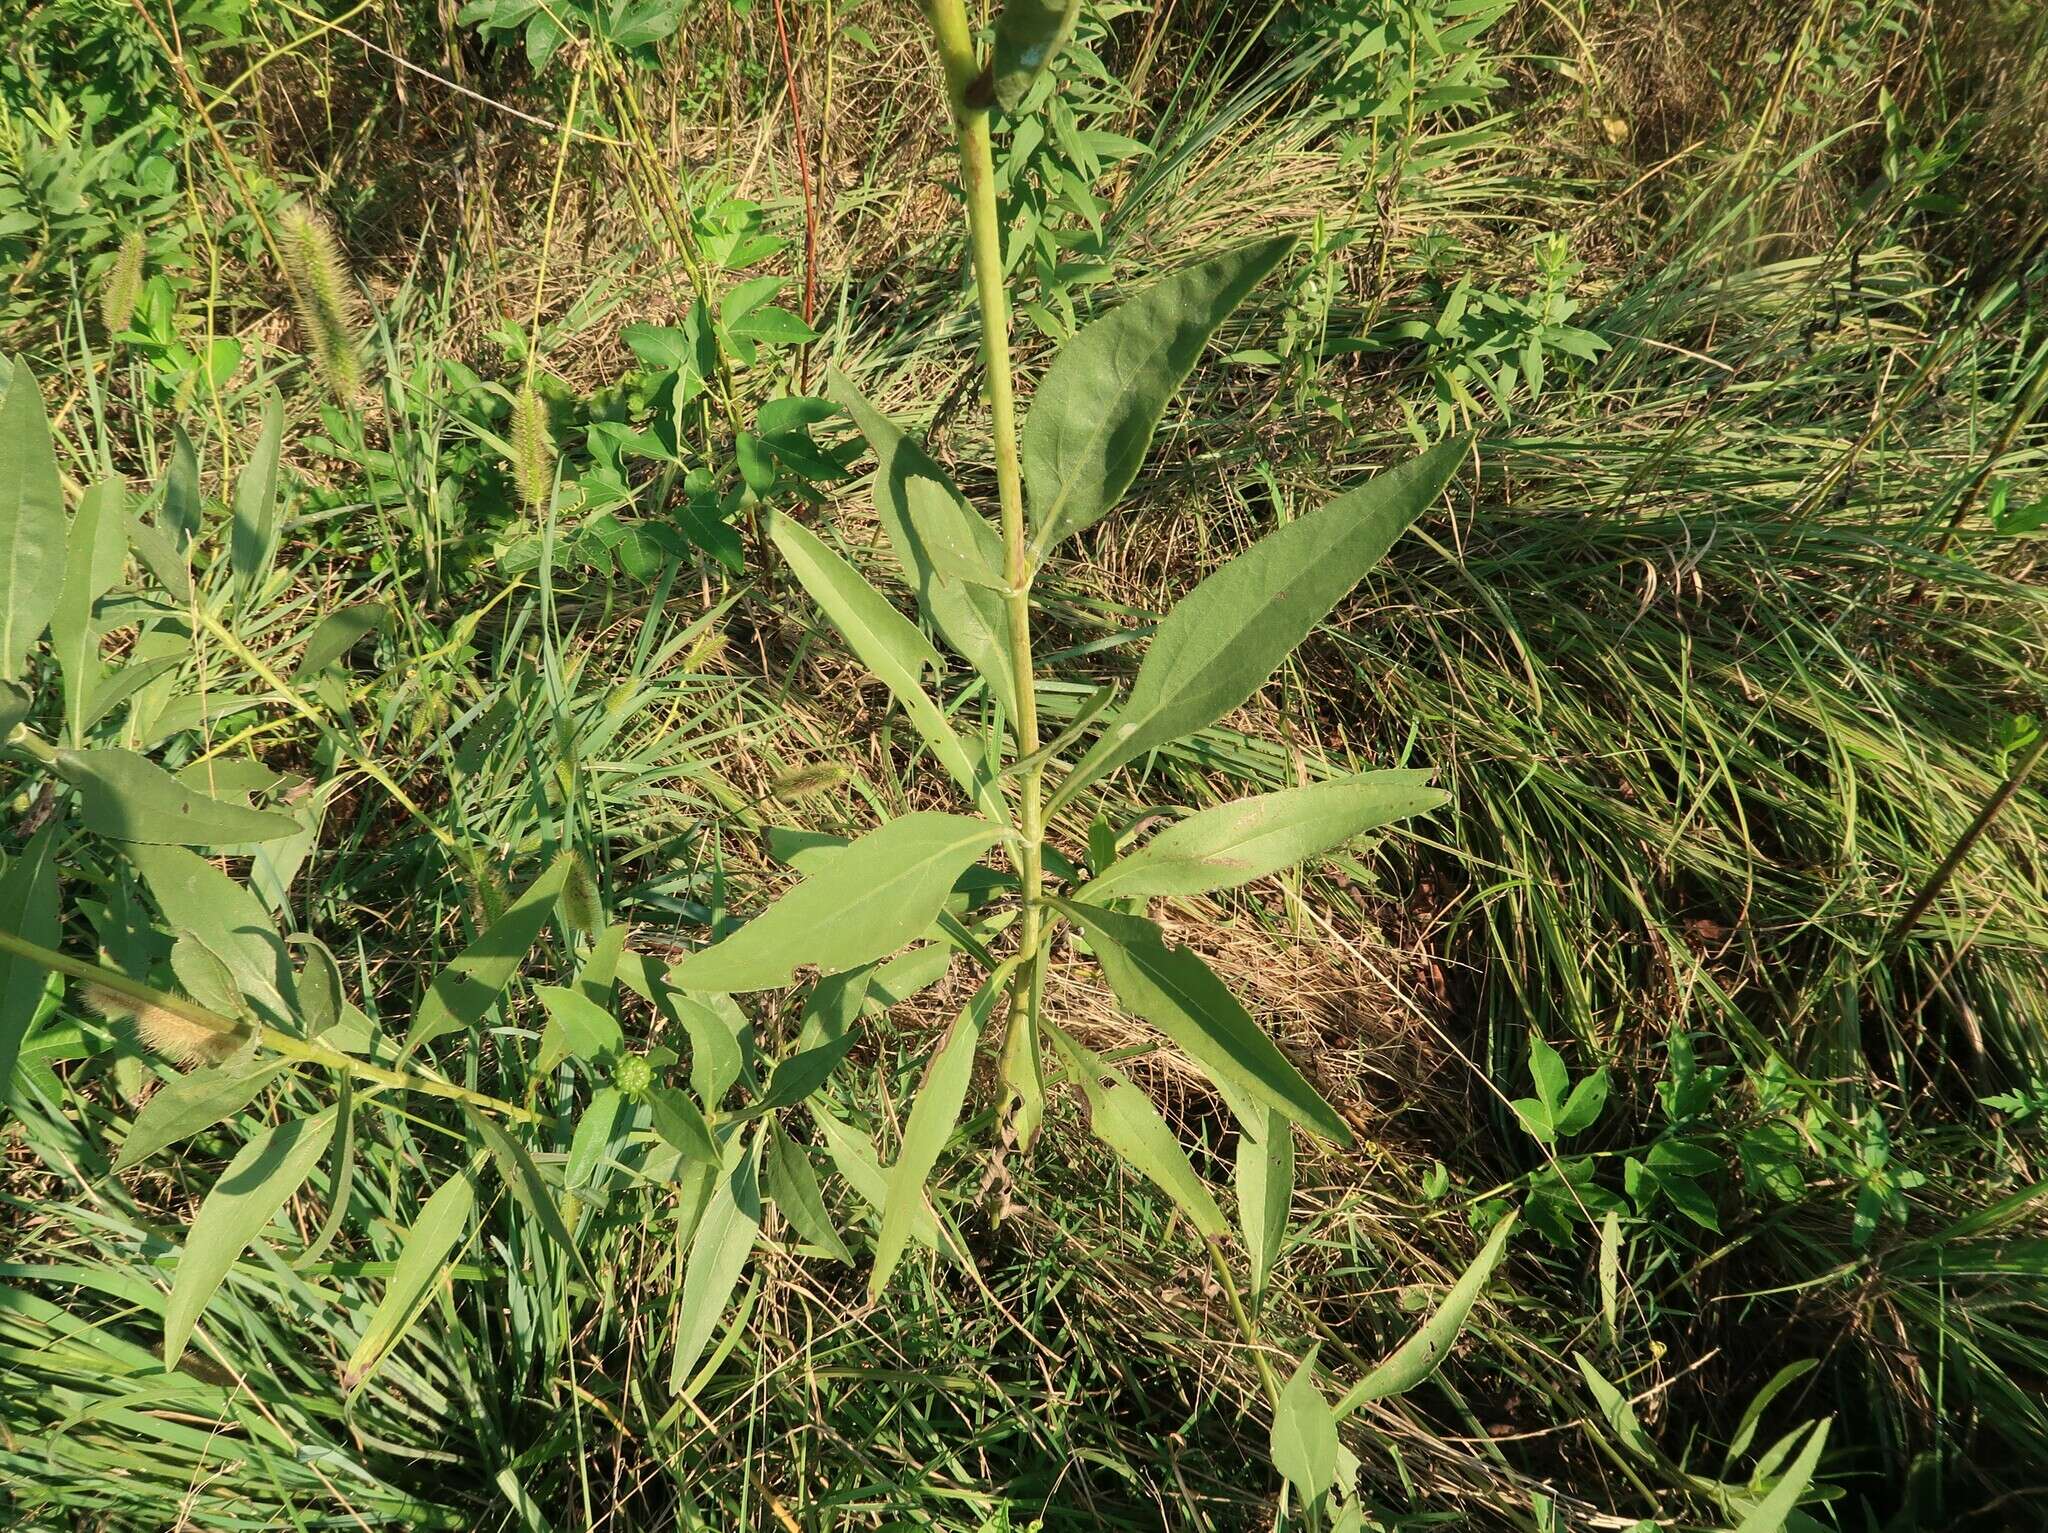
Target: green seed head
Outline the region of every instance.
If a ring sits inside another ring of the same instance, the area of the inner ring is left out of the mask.
[[[780,774],[770,786],[769,796],[779,801],[794,801],[824,792],[845,782],[850,775],[849,769],[839,764],[815,764]]]
[[[581,854],[565,853],[568,863],[559,905],[565,922],[578,933],[585,936],[594,935],[602,926],[603,916],[597,883],[589,863]]]
[[[629,1055],[620,1062],[614,1076],[614,1084],[621,1094],[636,1101],[644,1097],[653,1085],[653,1071],[647,1060],[639,1055]]]
[[[545,510],[552,499],[555,457],[545,404],[530,386],[522,386],[514,398],[510,426],[514,476],[519,493],[528,508],[538,513]]]
[[[351,402],[360,391],[362,383],[356,292],[338,245],[326,222],[315,212],[297,203],[287,206],[277,217],[277,239],[299,324],[316,367],[340,401]]]
[[[109,339],[126,329],[135,312],[142,286],[145,249],[144,237],[138,232],[131,232],[124,238],[114,263],[107,272],[101,290],[101,314]]]

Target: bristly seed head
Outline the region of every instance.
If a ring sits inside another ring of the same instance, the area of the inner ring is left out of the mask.
[[[598,886],[591,865],[579,852],[564,852],[567,863],[564,882],[559,902],[564,921],[578,934],[588,937],[594,936],[602,926],[603,916]]]
[[[537,513],[544,511],[552,499],[555,457],[546,406],[530,385],[523,385],[514,397],[510,425],[514,475],[520,496],[529,509]]]
[[[151,1002],[138,1000],[87,980],[81,984],[84,995],[93,1008],[110,1021],[131,1021],[140,1040],[150,1049],[182,1067],[218,1064],[231,1056],[248,1038],[247,1028],[237,1025],[216,1027]]]
[[[845,782],[851,774],[844,765],[824,763],[806,766],[781,774],[771,784],[768,791],[771,798],[785,802],[797,800],[824,792]]]
[[[131,232],[124,237],[113,265],[108,270],[101,289],[101,314],[108,339],[126,330],[133,316],[141,294],[146,243],[140,232]]]
[[[315,211],[293,202],[277,216],[277,237],[300,326],[316,367],[340,401],[350,403],[362,389],[362,372],[358,334],[359,308],[354,287],[338,245],[326,222]]]

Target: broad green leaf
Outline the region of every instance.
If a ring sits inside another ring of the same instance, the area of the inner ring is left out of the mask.
[[[0,928],[41,946],[55,950],[61,941],[56,860],[60,827],[52,822],[38,831],[12,859],[0,854]],[[48,975],[40,965],[6,952],[0,952],[0,1108],[10,1099],[22,1043],[41,1006]],[[17,367],[17,377],[26,377],[25,369]]]
[[[142,756],[120,749],[60,750],[56,758],[57,773],[80,790],[82,820],[88,829],[117,840],[165,845],[214,846],[268,841],[299,834],[303,828],[289,816],[244,808],[199,794]]]
[[[283,410],[281,397],[273,388],[265,399],[259,437],[235,485],[230,549],[231,570],[246,594],[254,591],[269,574],[276,553],[280,531],[278,500],[278,465],[282,442]]]
[[[992,63],[993,86],[996,100],[1006,112],[1015,112],[1070,38],[1080,11],[1079,0],[1006,0],[996,22]]]
[[[1605,1068],[1597,1068],[1577,1082],[1556,1118],[1556,1131],[1561,1136],[1569,1137],[1582,1132],[1596,1122],[1605,1104],[1610,1084]]]
[[[1250,1272],[1250,1287],[1254,1300],[1264,1293],[1285,1238],[1294,1185],[1294,1152],[1291,1123],[1281,1112],[1261,1105],[1258,1109],[1265,1121],[1259,1134],[1241,1129],[1236,1150],[1236,1187],[1240,1225],[1244,1238]]]
[[[188,996],[206,1009],[230,1018],[243,1017],[248,1011],[247,1003],[225,961],[194,934],[185,931],[175,938],[169,955],[172,971]]]
[[[1102,878],[1087,885],[1091,902],[1142,895],[1190,895],[1231,887],[1285,869],[1343,844],[1376,827],[1442,805],[1449,795],[1428,785],[1425,771],[1385,770],[1243,799],[1189,816],[1156,835],[1148,844],[1116,861]]]
[[[1080,1088],[1088,1104],[1091,1130],[1127,1163],[1166,1193],[1205,1238],[1217,1239],[1226,1234],[1229,1226],[1209,1189],[1198,1176],[1175,1135],[1144,1092],[1130,1080],[1056,1027],[1044,1028],[1066,1064],[1068,1078]]]
[[[162,517],[177,552],[182,558],[187,547],[200,531],[203,519],[196,454],[182,425],[174,425],[172,453],[165,472]]]
[[[61,486],[46,414],[37,383],[25,363],[16,361],[0,411],[0,681],[21,676],[25,656],[56,610],[65,562],[66,533]]]
[[[314,1117],[290,1119],[270,1128],[243,1146],[208,1193],[192,1225],[179,1260],[165,1312],[163,1361],[168,1370],[176,1367],[200,1317],[237,1259],[298,1189],[322,1156],[335,1127],[335,1113],[331,1108]]]
[[[479,938],[437,975],[416,1014],[405,1041],[403,1053],[449,1033],[474,1028],[503,993],[547,923],[569,867],[566,858],[557,858]]]
[[[767,1158],[769,1196],[791,1225],[801,1236],[836,1261],[850,1265],[853,1259],[829,1216],[809,1153],[782,1131],[779,1125],[770,1125]]]
[[[758,1182],[759,1136],[747,1139],[735,1134],[728,1146],[711,1198],[696,1226],[687,1258],[668,1381],[672,1394],[680,1391],[715,1330],[759,1233],[761,1210]]]
[[[647,1102],[655,1130],[666,1142],[690,1159],[716,1163],[719,1157],[710,1129],[701,1111],[688,1095],[671,1087],[656,1086],[648,1093]]]
[[[305,959],[298,972],[296,984],[303,1037],[316,1038],[340,1022],[348,1004],[339,967],[330,950],[317,937],[300,933],[288,939],[293,945],[304,949]]]
[[[1017,706],[1006,605],[998,590],[1005,559],[999,534],[967,504],[944,470],[882,415],[841,373],[828,372],[827,392],[847,410],[877,456],[873,495],[876,511],[902,569],[933,627],[983,678],[1010,718],[1016,718]]]
[[[189,568],[168,537],[156,526],[138,516],[131,516],[127,530],[128,541],[141,563],[173,599],[181,603],[190,602],[192,592]]]
[[[290,1026],[297,1012],[287,996],[296,996],[287,955],[263,905],[251,892],[204,859],[184,848],[140,842],[126,844],[127,857],[141,872],[171,929],[191,933],[227,964],[242,995],[273,1022]]]
[[[103,677],[92,693],[80,726],[88,732],[121,705],[139,693],[157,678],[177,669],[187,657],[178,653],[143,659],[130,659],[122,668]]]
[[[1159,927],[1148,920],[1069,901],[1053,902],[1083,929],[1120,1003],[1164,1033],[1212,1075],[1339,1144],[1350,1143],[1350,1129],[1263,1032],[1215,974],[1188,948],[1169,948]]]
[[[1002,993],[986,983],[947,1029],[933,1053],[905,1123],[898,1158],[888,1173],[887,1190],[869,1286],[870,1302],[879,1299],[901,1257],[919,1210],[925,1208],[927,1182],[959,1118],[971,1078],[976,1043],[988,1015]]]
[[[1336,1413],[1341,1420],[1363,1404],[1403,1393],[1426,1380],[1448,1354],[1485,1285],[1504,1252],[1517,1217],[1513,1211],[1501,1220],[1467,1270],[1459,1277],[1427,1321],[1342,1398]]]
[[[1824,1449],[1831,1423],[1830,1417],[1817,1423],[1799,1455],[1774,1487],[1744,1516],[1735,1533],[1781,1533],[1811,1482]]]
[[[584,1258],[566,1225],[553,1191],[524,1145],[487,1112],[471,1109],[469,1115],[513,1197],[541,1226],[546,1235],[588,1274]]]
[[[1279,527],[1199,584],[1158,626],[1125,706],[1054,796],[1055,806],[1115,766],[1206,727],[1246,701],[1436,498],[1466,455],[1466,438],[1447,441],[1338,496],[1324,507]]]
[[[537,984],[533,990],[549,1016],[541,1038],[537,1068],[543,1073],[551,1071],[567,1056],[589,1063],[597,1063],[625,1053],[624,1033],[613,1015],[577,989]]]
[[[1293,248],[1293,236],[1257,240],[1175,272],[1086,326],[1061,348],[1038,386],[1021,436],[1022,472],[1034,526],[1034,557],[1039,560],[1063,539],[1093,524],[1113,509],[1137,475],[1166,407],[1219,325]]]
[[[1315,1349],[1311,1349],[1281,1391],[1275,1405],[1270,1441],[1273,1465],[1301,1495],[1304,1506],[1312,1506],[1336,1484],[1338,1467],[1338,1420],[1314,1380]]]
[[[95,603],[119,580],[127,549],[128,515],[125,492],[118,482],[106,479],[91,486],[81,499],[72,520],[62,586],[50,624],[52,646],[64,679],[65,717],[70,739],[81,741],[88,700],[95,689],[101,668],[100,635],[93,621]]]
[[[867,668],[883,681],[946,771],[972,796],[986,797],[987,785],[980,765],[965,747],[920,682],[925,666],[942,671],[944,662],[922,632],[815,535],[787,516],[777,515],[770,522],[770,535],[789,567]]]
[[[742,1071],[742,1053],[736,1029],[704,1002],[682,994],[670,981],[668,975],[644,955],[627,951],[619,957],[618,978],[686,1032],[690,1042],[690,1086],[703,1103],[715,1108]]]
[[[1530,1034],[1530,1050],[1528,1070],[1538,1098],[1549,1111],[1550,1118],[1555,1121],[1558,1109],[1564,1100],[1569,1080],[1568,1072],[1560,1055],[1533,1029]]]
[[[359,640],[382,627],[389,615],[389,608],[383,603],[364,603],[343,608],[328,614],[314,628],[308,638],[294,672],[296,676],[310,677],[341,658]]]
[[[860,1199],[879,1215],[887,1201],[888,1177],[871,1143],[812,1098],[805,1105],[820,1133],[820,1138],[834,1167]],[[939,1249],[938,1230],[930,1208],[921,1205],[913,1212],[910,1236],[931,1249]]]
[[[5,740],[19,724],[26,720],[33,708],[33,696],[26,687],[17,682],[0,680],[0,740]]]
[[[669,982],[685,990],[720,993],[778,988],[788,985],[799,965],[813,965],[828,975],[883,958],[923,934],[937,917],[956,879],[997,839],[997,829],[983,820],[919,811],[887,823],[843,848],[821,874],[805,880],[724,940],[685,959],[669,972]]]
[[[465,1234],[475,1203],[475,1193],[468,1169],[458,1169],[427,1199],[406,1237],[383,1295],[344,1366],[341,1383],[346,1392],[366,1382],[414,1322],[449,1268],[452,1255]]]

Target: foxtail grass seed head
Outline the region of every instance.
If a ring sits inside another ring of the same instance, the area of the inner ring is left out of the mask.
[[[278,241],[299,323],[316,368],[340,400],[354,400],[362,386],[358,309],[354,286],[336,240],[321,215],[296,202],[280,212],[277,224]]]
[[[565,922],[577,933],[587,937],[595,935],[602,925],[603,917],[597,882],[589,862],[579,853],[564,853],[568,861],[560,902],[560,909]]]
[[[230,1057],[248,1039],[247,1029],[241,1026],[214,1026],[149,1001],[138,1000],[90,981],[82,983],[83,994],[92,1007],[110,1021],[131,1021],[140,1040],[153,1051],[183,1067],[217,1064]]]
[[[728,637],[723,631],[714,629],[706,632],[695,641],[682,660],[681,669],[686,674],[695,674],[710,668],[724,653],[728,644]]]
[[[111,338],[127,328],[139,302],[143,279],[145,242],[141,232],[130,232],[123,240],[114,262],[104,277],[100,295],[102,318],[107,336]]]
[[[519,494],[529,509],[537,513],[546,509],[552,497],[556,453],[549,429],[546,405],[528,384],[520,388],[514,398],[510,422],[514,477]]]
[[[814,764],[781,774],[769,786],[769,796],[777,801],[790,802],[813,796],[838,786],[849,779],[849,768],[836,764]]]

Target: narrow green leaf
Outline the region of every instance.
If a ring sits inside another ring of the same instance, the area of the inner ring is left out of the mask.
[[[1034,523],[1034,555],[1039,560],[1063,539],[1093,524],[1115,507],[1138,473],[1168,403],[1188,375],[1216,329],[1293,247],[1294,237],[1281,236],[1248,243],[1171,274],[1083,328],[1061,348],[1038,386],[1021,436],[1022,472]]]
[[[66,540],[61,486],[47,419],[38,385],[26,364],[16,360],[0,411],[0,681],[21,676],[26,654],[55,612],[61,587]]]
[[[658,966],[642,954],[627,952],[620,956],[617,977],[686,1033],[690,1043],[690,1083],[699,1100],[715,1109],[742,1071],[742,1053],[737,1033],[724,1017],[703,1002],[682,994]]]
[[[1006,112],[1015,112],[1072,35],[1080,10],[1079,0],[1005,0],[995,27],[992,70],[995,99]]]
[[[62,586],[50,624],[51,643],[64,679],[65,717],[71,740],[81,740],[88,701],[97,684],[101,667],[100,634],[93,621],[95,603],[119,580],[127,551],[128,513],[124,488],[116,481],[102,479],[85,492],[72,519]]]
[[[176,551],[182,559],[188,546],[201,530],[203,520],[197,460],[193,447],[182,425],[174,425],[172,454],[165,470],[162,520],[168,529]]]
[[[1054,796],[1055,806],[1101,775],[1128,760],[1206,727],[1246,701],[1443,490],[1467,452],[1468,439],[1456,438],[1440,444],[1273,531],[1199,584],[1158,626],[1125,706]]]
[[[758,1236],[761,1214],[758,1180],[759,1137],[744,1138],[736,1133],[730,1141],[710,1200],[694,1232],[687,1260],[670,1364],[669,1385],[672,1393],[679,1393],[714,1332]]]
[[[850,1265],[853,1259],[826,1210],[814,1167],[805,1149],[783,1132],[779,1125],[770,1125],[767,1162],[769,1196],[797,1233],[832,1259]]]
[[[888,823],[842,848],[819,875],[806,879],[726,939],[683,960],[668,975],[670,982],[685,990],[720,993],[778,988],[789,984],[798,966],[809,964],[830,975],[884,957],[923,934],[936,918],[956,880],[997,839],[998,831],[984,820],[918,811]]]
[[[321,1158],[335,1127],[335,1113],[330,1109],[312,1118],[291,1119],[272,1127],[244,1145],[208,1193],[191,1228],[179,1260],[165,1311],[163,1360],[167,1370],[176,1367],[200,1317],[240,1255],[293,1195]]]
[[[789,567],[866,667],[885,684],[944,768],[970,796],[986,797],[987,785],[980,762],[969,753],[920,682],[925,667],[942,671],[944,662],[924,634],[814,534],[786,516],[774,516],[769,533]]]
[[[15,681],[0,681],[0,740],[4,740],[21,723],[27,719],[33,708],[33,696],[26,687]]]
[[[1505,1250],[1517,1216],[1513,1211],[1502,1219],[1465,1273],[1460,1276],[1425,1323],[1345,1395],[1336,1410],[1340,1420],[1364,1404],[1408,1391],[1428,1378],[1446,1357],[1465,1324],[1473,1306]]]
[[[1142,895],[1189,895],[1227,888],[1282,870],[1341,845],[1374,828],[1442,805],[1449,795],[1428,785],[1427,771],[1387,770],[1246,798],[1189,816],[1156,835],[1148,844],[1118,860],[1103,877],[1087,886],[1091,902]]]
[[[258,435],[233,489],[229,552],[232,572],[245,589],[268,575],[276,550],[279,528],[278,505],[278,470],[282,444],[283,412],[281,397],[273,387],[264,398]]]
[[[45,824],[13,858],[0,857],[0,928],[46,948],[57,948],[61,940],[56,857],[60,826]],[[41,1006],[48,975],[42,967],[24,958],[0,951],[0,1108],[10,1099],[23,1042]],[[26,376],[25,370],[17,366],[17,376]]]
[[[1069,901],[1053,902],[1083,929],[1122,1005],[1163,1032],[1211,1074],[1341,1145],[1350,1143],[1350,1129],[1263,1032],[1218,977],[1188,948],[1169,948],[1158,926],[1148,920]]]
[[[870,966],[822,978],[812,987],[803,1008],[803,1025],[794,1049],[774,1065],[767,1089],[754,1111],[773,1112],[805,1100],[825,1082],[850,1050],[854,1041],[853,1029],[865,1003],[874,971]]]
[[[268,576],[276,553],[280,530],[278,499],[278,466],[282,442],[283,410],[281,397],[274,388],[265,399],[259,437],[235,485],[230,549],[231,570],[246,594],[252,591]]]
[[[418,1046],[447,1034],[474,1028],[504,992],[548,921],[567,872],[567,860],[559,858],[524,890],[511,907],[435,978],[411,1025],[402,1052],[409,1054]]]
[[[1127,1163],[1167,1194],[1205,1238],[1218,1239],[1228,1232],[1228,1224],[1205,1183],[1200,1179],[1173,1132],[1140,1087],[1060,1030],[1048,1024],[1044,1028],[1066,1064],[1068,1079],[1080,1088],[1088,1104],[1092,1131]]]
[[[318,623],[309,635],[294,672],[295,676],[310,677],[341,658],[354,645],[367,635],[382,628],[389,615],[389,608],[382,602],[356,604],[331,612]]]
[[[593,1092],[589,1104],[577,1122],[565,1163],[563,1183],[570,1192],[594,1202],[593,1190],[601,1185],[605,1158],[612,1154],[631,1111],[626,1098],[615,1087],[603,1086]]]
[[[834,370],[827,375],[827,392],[848,412],[877,456],[873,495],[876,511],[901,567],[932,627],[981,674],[1009,717],[1016,718],[1017,707],[1007,613],[1000,590],[1004,556],[999,533],[968,504],[942,468],[891,423],[844,375]]]
[[[340,969],[330,950],[316,937],[298,933],[287,940],[304,950],[305,958],[298,972],[296,983],[303,1037],[316,1038],[340,1022],[348,1005]]]
[[[927,1182],[959,1118],[971,1077],[976,1044],[987,1016],[1000,997],[1000,992],[987,984],[964,1007],[935,1048],[906,1121],[898,1159],[890,1170],[868,1293],[871,1303],[880,1297],[901,1258],[918,1210],[925,1207]]]
[[[540,1224],[545,1234],[588,1276],[584,1259],[565,1223],[553,1191],[523,1144],[509,1133],[494,1117],[478,1109],[468,1113],[507,1186],[521,1206]]]
[[[1336,1484],[1339,1446],[1338,1420],[1314,1380],[1315,1349],[1311,1349],[1282,1389],[1275,1406],[1270,1442],[1273,1465],[1301,1495],[1304,1506],[1312,1506]]]
[[[468,1169],[458,1169],[426,1200],[407,1235],[383,1295],[344,1366],[341,1383],[345,1392],[356,1389],[369,1379],[420,1314],[452,1263],[452,1258],[467,1229],[475,1202],[475,1193]]]
[[[815,1097],[804,1104],[820,1132],[820,1138],[835,1169],[862,1201],[879,1215],[887,1201],[888,1175],[869,1141],[823,1107]],[[912,1213],[911,1237],[934,1251],[939,1247],[938,1230],[930,1208],[921,1205]]]
[[[1291,1124],[1284,1114],[1261,1105],[1264,1122],[1261,1132],[1241,1131],[1237,1142],[1235,1182],[1240,1223],[1249,1262],[1251,1293],[1255,1301],[1265,1291],[1284,1241],[1294,1186],[1294,1151]]]
[[[232,805],[195,792],[146,758],[124,749],[60,750],[56,758],[56,772],[81,791],[81,818],[88,829],[120,841],[208,847],[269,841],[299,834],[303,828],[292,817]]]
[[[1818,1422],[1798,1456],[1770,1492],[1753,1507],[1738,1526],[1736,1533],[1781,1533],[1810,1484],[1825,1446],[1832,1417]]]

